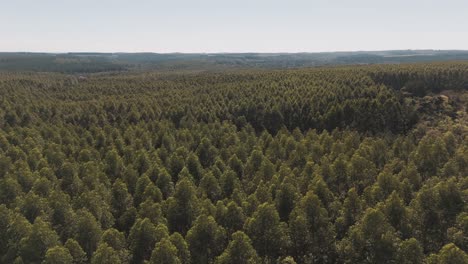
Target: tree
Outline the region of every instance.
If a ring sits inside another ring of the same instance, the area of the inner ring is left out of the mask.
[[[362,157],[357,153],[352,156],[352,158],[348,164],[347,171],[347,179],[350,184],[355,188],[362,191],[365,186],[367,186],[374,181],[377,174],[376,168],[374,163],[370,160]]]
[[[457,247],[452,243],[446,245],[436,254],[432,254],[427,258],[426,262],[429,264],[461,264],[468,263],[468,255],[463,251]]]
[[[274,206],[264,203],[258,207],[257,211],[246,221],[244,229],[248,235],[252,240],[252,244],[260,256],[275,259],[279,256],[284,249],[285,241],[285,232],[284,228],[280,223],[279,215]]]
[[[232,154],[234,155],[229,159],[228,163],[231,169],[237,174],[237,178],[240,179],[242,179],[244,170],[242,161],[238,158],[236,154]]]
[[[12,214],[10,210],[3,204],[1,205],[0,206],[0,237],[4,239],[0,239],[0,255],[3,256],[7,251],[8,247],[8,228],[12,220]]]
[[[48,206],[45,199],[40,197],[32,192],[30,192],[25,196],[23,197],[21,207],[20,205],[20,210],[23,215],[32,223],[35,219],[43,213],[47,211],[48,211]]]
[[[136,153],[136,158],[134,162],[134,166],[137,170],[139,174],[140,175],[141,175],[149,169],[150,165],[149,159],[146,152],[147,151],[141,150]]]
[[[105,243],[114,249],[119,257],[122,263],[127,263],[129,260],[129,253],[127,249],[127,245],[124,233],[120,232],[115,229],[111,228],[107,230],[102,234],[102,235],[100,243]]]
[[[79,244],[76,240],[70,238],[70,239],[67,240],[64,246],[66,247],[71,255],[73,260],[72,261],[73,264],[82,264],[87,263],[87,256]]]
[[[463,204],[460,191],[454,182],[441,182],[434,186],[427,185],[420,189],[411,203],[412,215],[413,221],[412,225],[415,230],[415,236],[420,242],[426,252],[433,252],[442,247],[446,241],[446,230],[454,224],[456,220],[456,214],[460,212],[462,204]]]
[[[310,190],[301,200],[291,215],[290,228],[292,236],[299,238],[293,242],[293,251],[296,251],[295,259],[304,261],[311,256],[313,257],[309,261],[318,262],[333,261],[335,249],[334,247],[335,233],[329,219],[327,210],[322,205],[317,195],[316,195]]]
[[[169,199],[168,200],[167,218],[169,227],[172,232],[176,231],[185,234],[190,227],[192,223],[195,219],[198,213],[198,199],[195,194],[195,188],[190,180],[186,179],[182,179],[176,186],[174,197]]]
[[[99,247],[97,249],[94,253],[91,259],[91,264],[118,264],[122,263],[116,251],[106,243],[100,243]]]
[[[230,198],[235,188],[239,186],[239,182],[238,177],[234,171],[229,169],[227,169],[221,176],[219,180],[219,184],[224,198]]]
[[[286,221],[289,219],[289,215],[293,209],[294,207],[295,202],[297,198],[296,188],[290,183],[282,183],[279,188],[276,192],[275,199],[276,207],[279,213],[281,221]]]
[[[116,219],[119,219],[128,209],[132,204],[132,198],[128,191],[126,184],[120,179],[117,179],[112,186],[111,193],[111,207],[112,213]]]
[[[410,213],[406,207],[404,206],[403,202],[400,198],[396,192],[393,192],[387,200],[381,205],[382,211],[385,215],[389,223],[406,238],[411,234],[411,228],[409,223]]]
[[[226,211],[222,218],[222,223],[223,225],[227,230],[229,234],[236,232],[234,231],[242,230],[246,217],[243,211],[242,207],[238,206],[236,203],[231,201],[227,206]]]
[[[423,176],[429,177],[430,176],[436,175],[438,168],[442,166],[448,159],[448,154],[445,143],[443,140],[431,134],[426,134],[420,141],[416,149],[413,153],[411,157],[414,162]]]
[[[216,147],[212,146],[211,142],[208,138],[204,137],[201,141],[199,146],[197,148],[196,152],[203,167],[209,167],[214,161],[215,155],[216,157],[217,152]]]
[[[259,150],[255,149],[257,150],[253,150],[245,166],[244,171],[244,176],[249,177],[250,180],[253,177],[260,167],[264,158],[263,153]]]
[[[398,239],[395,235],[395,231],[391,225],[386,220],[384,214],[377,210],[370,208],[364,214],[360,222],[351,228],[349,233],[349,237],[341,241],[341,247],[343,255],[343,258],[348,259],[353,262],[366,263],[391,263],[395,261],[397,250],[396,246],[398,242]]]
[[[187,165],[188,170],[193,177],[196,183],[198,183],[202,177],[203,169],[201,164],[197,156],[192,151],[188,156],[186,163]]]
[[[144,202],[140,204],[140,207],[138,213],[138,218],[147,218],[151,220],[151,222],[155,224],[162,223],[166,224],[167,222],[162,213],[161,204],[148,199]]]
[[[232,235],[232,239],[225,251],[217,258],[215,263],[220,264],[252,264],[260,262],[260,260],[255,250],[252,245],[250,238],[246,234],[241,231],[237,231]]]
[[[122,159],[119,155],[117,151],[114,149],[112,150],[107,152],[105,159],[106,168],[105,170],[107,175],[113,180],[117,179],[117,178],[123,174],[123,171],[124,167]]]
[[[69,264],[73,262],[73,259],[70,253],[67,248],[60,246],[56,246],[47,250],[44,261],[41,263],[46,264]]]
[[[74,225],[75,230],[74,233],[74,238],[80,245],[86,253],[89,259],[92,254],[96,249],[100,240],[101,234],[101,228],[96,219],[89,211],[83,209],[78,211]]]
[[[175,151],[169,158],[168,163],[168,168],[174,182],[177,182],[179,173],[181,172],[184,167],[185,166],[183,157],[179,156]]]
[[[163,198],[166,199],[172,195],[174,191],[174,183],[173,183],[170,175],[164,170],[162,171],[161,171],[156,181],[156,185],[161,191],[163,195]]]
[[[177,249],[171,242],[168,238],[164,238],[159,242],[156,245],[151,255],[150,263],[155,264],[180,264],[181,262],[177,254]]]
[[[21,195],[22,192],[20,184],[14,179],[10,177],[0,178],[0,202],[3,204],[9,205],[12,201],[13,202],[16,197]]]
[[[419,264],[423,263],[424,257],[423,249],[422,248],[419,242],[414,238],[410,238],[410,239],[403,241],[400,245],[398,252],[398,256],[397,263],[406,264]]]
[[[177,248],[177,255],[181,263],[182,264],[189,264],[191,260],[190,252],[187,243],[183,237],[179,233],[175,232],[170,236],[170,240],[173,245]]]
[[[203,177],[200,182],[200,186],[207,198],[208,198],[213,202],[217,201],[220,198],[221,194],[221,189],[219,185],[218,181],[213,175],[210,171],[209,173],[206,173]]]
[[[58,191],[52,191],[48,199],[49,205],[52,210],[51,217],[50,221],[52,225],[58,233],[62,239],[68,238],[73,231],[74,212],[71,205],[71,201],[70,197],[66,193]]]
[[[213,217],[204,215],[200,215],[194,223],[193,227],[188,231],[186,238],[189,248],[193,263],[208,263],[212,261],[215,257],[221,253],[224,248],[225,244],[226,237],[225,230],[220,226],[216,222]]]
[[[57,234],[51,228],[48,223],[41,219],[42,218],[37,218],[33,224],[31,232],[29,236],[23,238],[20,242],[20,255],[23,261],[30,263],[38,263],[43,260],[48,249],[59,245],[59,238]]]
[[[18,213],[12,212],[12,214],[8,224],[8,227],[6,231],[6,236],[2,238],[6,241],[8,246],[4,249],[5,253],[0,260],[5,263],[9,263],[13,262],[20,253],[23,241],[25,241],[31,235],[32,231],[32,226],[29,222],[25,217]]]
[[[134,206],[137,207],[141,204],[140,203],[144,201],[144,199],[143,195],[145,191],[146,188],[151,184],[153,184],[147,175],[143,175],[141,176],[140,176],[136,184],[136,187],[135,192],[133,195],[134,202]]]
[[[163,238],[168,236],[167,229],[163,226],[162,228],[160,225],[156,226],[147,218],[143,219],[139,219],[134,225],[131,229],[128,239],[129,244],[129,248],[132,254],[132,263],[143,263],[144,260],[150,260],[151,253],[155,246],[155,244]]]

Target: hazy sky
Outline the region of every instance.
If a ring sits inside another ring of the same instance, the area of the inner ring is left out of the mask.
[[[271,0],[152,0],[0,0],[0,51],[35,51],[58,52],[76,51],[121,52],[301,52],[349,50],[424,49],[468,49],[468,0],[340,0],[285,0],[281,1]]]

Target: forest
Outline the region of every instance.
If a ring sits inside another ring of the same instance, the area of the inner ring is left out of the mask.
[[[146,70],[67,73],[50,71],[0,71],[0,263],[83,264],[87,263],[204,264],[385,263],[468,264],[468,114],[468,61],[338,66],[292,69],[243,68],[218,71],[166,71]]]
[[[285,69],[324,66],[370,64],[413,63],[420,62],[455,61],[468,61],[468,51],[464,50],[389,50],[387,51],[323,52],[285,53],[153,53],[149,52],[137,53],[109,53],[87,52],[51,53],[25,52],[0,52],[0,71],[58,72],[71,74],[82,73],[113,72],[125,72],[138,70],[155,71],[219,71],[238,69]]]

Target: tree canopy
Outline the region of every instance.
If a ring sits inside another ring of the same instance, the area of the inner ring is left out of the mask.
[[[219,263],[467,263],[468,212],[467,207],[468,143],[468,62],[448,62],[423,64],[349,66],[286,70],[241,70],[198,72],[163,72],[155,71],[87,74],[85,79],[72,74],[37,72],[0,72],[0,263]]]

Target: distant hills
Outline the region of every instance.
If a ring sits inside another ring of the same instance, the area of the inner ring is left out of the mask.
[[[212,71],[230,69],[255,68],[278,69],[340,65],[387,64],[443,61],[468,60],[468,50],[390,50],[386,51],[331,52],[311,53],[169,53],[165,54],[157,53],[96,53],[92,52],[80,53],[30,53],[26,52],[8,53],[0,53],[0,71],[23,71],[77,73],[90,73],[120,71],[157,70],[165,71],[184,70],[192,71],[197,70],[208,70]]]

